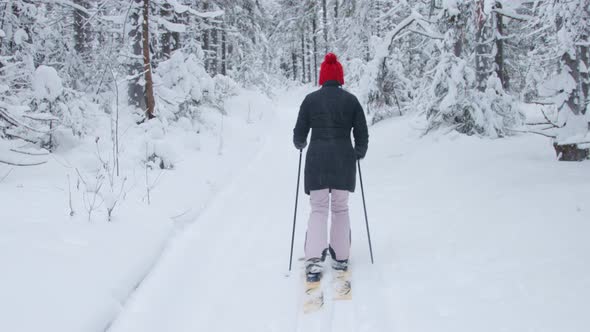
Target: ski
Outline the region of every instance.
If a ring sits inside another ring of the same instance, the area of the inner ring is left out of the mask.
[[[346,271],[334,269],[332,271],[332,287],[331,294],[332,300],[331,304],[333,313],[332,312],[331,331],[346,332],[356,331],[355,320],[355,315],[354,304],[352,300],[352,272],[351,274],[350,266]]]
[[[307,314],[317,311],[324,305],[324,296],[323,291],[321,285],[321,281],[309,282],[306,279],[304,287],[304,291],[303,312]]]
[[[346,300],[352,300],[352,293],[351,274],[350,270],[343,271],[339,270],[333,270],[333,300],[337,301]]]

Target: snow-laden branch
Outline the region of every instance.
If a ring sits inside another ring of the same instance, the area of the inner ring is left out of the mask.
[[[416,24],[420,27],[421,27],[423,31],[416,31],[414,32],[419,33],[432,39],[437,39],[441,40],[444,39],[443,35],[436,31],[432,30],[430,25],[425,23],[427,23],[427,21],[419,19],[420,20],[416,20]]]
[[[159,24],[164,27],[164,28],[170,32],[184,33],[186,30],[187,26],[183,24],[175,23],[169,21],[161,17],[157,17],[156,19],[158,24]]]
[[[15,115],[10,112],[4,105],[0,103],[0,119],[3,119],[10,124],[14,126],[21,127],[23,127],[27,129],[38,133],[46,134],[49,132],[38,129],[37,129],[28,125],[21,120],[18,115]]]
[[[23,114],[22,117],[25,118],[36,121],[47,122],[55,121],[59,121],[59,118],[51,114],[47,113],[39,113],[37,114]]]
[[[422,31],[413,29],[411,31],[422,35],[432,39],[443,39],[443,36],[438,32],[434,31],[428,23],[430,21],[426,20],[420,13],[413,11],[410,15],[399,23],[396,27],[385,36],[384,40],[389,40],[389,44],[386,51],[391,51],[395,40],[403,30],[409,27],[414,23],[423,30]],[[386,56],[383,53],[382,56]]]
[[[65,0],[36,0],[36,2],[38,2],[50,4],[59,4],[71,7],[89,16],[91,16],[95,13],[89,11],[88,9],[71,1]]]
[[[389,43],[388,50],[391,50],[394,41],[397,35],[406,28],[410,26],[415,20],[416,22],[417,16],[418,15],[416,12],[412,12],[412,14],[403,20],[390,32],[386,35],[384,39],[390,41]]]
[[[528,21],[533,19],[533,17],[526,15],[519,14],[515,12],[499,8],[495,8],[491,11],[500,15],[513,19],[520,21]]]
[[[443,38],[442,36],[438,36],[429,34],[426,32],[414,29],[410,29],[409,31],[413,33],[414,33],[433,39],[437,39],[442,40]]]
[[[397,4],[397,5],[392,6],[387,12],[377,17],[377,20],[382,20],[391,17],[391,16],[399,11],[399,8],[401,4]]]
[[[208,12],[202,12],[195,10],[188,6],[180,4],[175,0],[167,0],[168,4],[171,5],[174,11],[175,12],[179,14],[187,13],[203,18],[213,18],[221,16],[222,16],[226,13],[222,10],[220,10]]]

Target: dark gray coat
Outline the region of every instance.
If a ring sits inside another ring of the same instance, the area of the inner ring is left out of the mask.
[[[306,146],[307,138],[310,129],[312,130],[310,142],[306,157],[304,186],[306,195],[312,190],[329,189],[347,190],[354,193],[356,181],[356,160],[364,157],[368,147],[368,130],[364,113],[361,105],[355,96],[341,88],[337,81],[327,81],[322,88],[306,96],[301,105],[294,133],[293,140],[296,148],[300,149]],[[354,148],[351,141],[351,129],[354,136]]]

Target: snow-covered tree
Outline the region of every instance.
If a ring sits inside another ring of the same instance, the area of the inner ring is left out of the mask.
[[[533,8],[536,19],[534,26],[542,32],[539,37],[548,46],[535,54],[547,56],[554,60],[552,64],[554,69],[540,87],[540,94],[544,101],[554,104],[558,110],[557,127],[554,146],[561,160],[579,160],[588,158],[589,152],[588,147],[579,147],[590,142],[590,118],[589,114],[590,78],[588,69],[590,65],[590,44],[589,40],[590,32],[590,0],[570,1],[558,1],[542,1]]]

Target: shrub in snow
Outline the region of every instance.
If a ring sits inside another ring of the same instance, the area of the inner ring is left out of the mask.
[[[237,95],[239,88],[238,84],[232,79],[226,76],[220,75],[216,75],[214,78],[215,90],[215,94],[218,99],[221,97],[223,98]]]
[[[206,101],[210,100],[211,95],[214,91],[215,85],[214,81],[206,71],[201,60],[197,58],[194,54],[187,55],[181,51],[174,52],[169,60],[160,63],[157,69],[154,73],[155,93],[158,104],[158,111],[161,116],[168,120],[176,120],[184,116],[192,118],[197,111],[198,106]]]
[[[54,102],[58,97],[62,95],[64,89],[62,83],[62,81],[58,74],[56,70],[52,67],[41,65],[36,70],[33,76],[32,86],[35,99],[40,100],[38,101],[46,100],[50,102]]]
[[[368,70],[376,75],[370,80],[371,84],[367,84],[369,88],[367,98],[367,111],[372,118],[372,124],[395,115],[403,115],[403,105],[407,104],[409,98],[406,92],[409,86],[408,81],[403,75],[404,70],[398,54],[392,54],[392,56],[384,58],[378,66],[375,62],[368,63],[378,67]]]
[[[213,78],[207,73],[202,61],[194,54],[186,54],[181,51],[176,51],[169,60],[162,62],[154,72],[155,93],[158,104],[158,111],[163,121],[177,121],[184,117],[191,119],[199,119],[201,110],[214,108],[224,112],[224,101],[229,97],[237,94],[239,87],[237,83],[227,76],[217,75]]]
[[[166,130],[167,130],[163,123],[157,119],[153,119],[142,124],[146,132],[146,139],[144,143],[145,157],[143,161],[148,169],[153,169],[157,168],[162,169],[170,169],[174,168],[174,164],[177,159],[176,153],[172,145],[165,140]]]
[[[420,98],[424,101],[428,123],[427,132],[436,129],[445,127],[454,129],[461,133],[472,135],[478,135],[494,137],[502,137],[511,133],[509,130],[522,125],[524,119],[521,113],[512,106],[515,100],[503,91],[501,84],[495,74],[491,75],[486,83],[486,88],[484,92],[478,91],[475,70],[464,60],[447,53],[436,67],[432,82],[428,83],[424,93]]]
[[[382,39],[375,37],[371,40],[374,45],[376,55],[372,60],[367,63],[363,59],[355,58],[346,62],[346,79],[357,94],[358,99],[363,105],[367,113],[369,122],[373,124],[377,122],[395,115],[400,115],[404,113],[403,109],[408,101],[408,79],[405,78],[403,63],[398,49],[392,48],[391,52],[389,46],[392,41],[391,36]]]
[[[64,87],[61,79],[54,68],[46,66],[39,66],[32,77],[32,97],[27,107],[19,106],[11,106],[7,103],[2,103],[8,124],[4,129],[4,134],[10,137],[21,138],[30,142],[36,143],[50,150],[56,145],[54,132],[65,129],[71,131],[72,135],[80,137],[85,135],[92,120],[89,114],[98,111],[98,105],[92,102],[83,94]],[[12,97],[13,103],[26,98],[30,98],[31,93],[27,91],[21,95]]]

